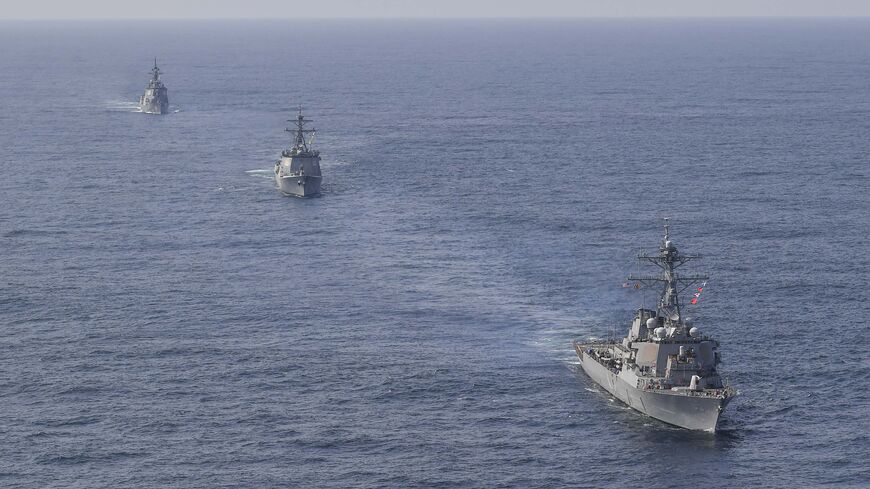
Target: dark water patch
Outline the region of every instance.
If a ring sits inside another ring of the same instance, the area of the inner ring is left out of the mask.
[[[103,417],[95,415],[91,415],[87,416],[78,416],[64,419],[44,420],[36,420],[32,422],[32,425],[52,428],[73,427],[92,425],[100,423],[103,421]]]
[[[146,455],[142,453],[136,452],[119,451],[115,452],[95,453],[91,452],[83,454],[69,455],[46,455],[40,456],[35,459],[35,463],[41,465],[46,465],[75,466],[93,463],[109,463],[129,459],[138,458]]]
[[[736,176],[742,178],[747,178],[770,177],[780,176],[783,174],[777,171],[765,170],[752,170],[750,171],[745,171],[737,173]]]
[[[99,393],[104,389],[100,387],[94,386],[75,386],[63,390],[57,393],[58,395],[65,396],[80,396],[78,395],[90,396],[95,395]]]
[[[21,228],[19,229],[14,229],[6,232],[3,236],[8,238],[27,237],[41,237],[62,236],[68,234],[68,231],[62,230],[31,229],[29,228]]]
[[[25,435],[26,438],[36,440],[52,438],[54,437],[65,438],[70,436],[72,432],[66,431],[57,430],[47,431],[40,431],[42,430]]]

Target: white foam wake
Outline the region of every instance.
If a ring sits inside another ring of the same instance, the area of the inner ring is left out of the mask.
[[[113,100],[115,101],[110,101],[105,104],[106,109],[112,111],[135,112],[141,112],[138,103],[129,101]]]

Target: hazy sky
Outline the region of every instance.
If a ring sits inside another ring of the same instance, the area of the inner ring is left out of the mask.
[[[367,17],[604,17],[743,16],[870,16],[870,0],[305,0],[17,0],[5,0],[0,11],[0,19],[115,19],[178,18],[277,18],[300,17],[320,18],[343,17],[358,18]]]

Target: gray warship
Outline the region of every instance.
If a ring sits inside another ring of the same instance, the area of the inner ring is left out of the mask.
[[[661,276],[629,276],[637,287],[657,285],[663,286],[656,310],[641,307],[636,313],[627,336],[621,340],[604,340],[588,342],[574,342],[574,348],[587,375],[619,400],[636,410],[667,423],[688,429],[715,432],[722,412],[737,392],[725,384],[716,369],[721,360],[718,342],[702,333],[683,318],[679,294],[690,287],[706,281],[709,277],[697,275],[678,275],[675,270],[680,266],[701,256],[681,254],[670,239],[668,221],[665,219],[665,234],[657,255],[641,253],[637,258],[642,262],[650,262],[661,269]]]
[[[139,107],[142,112],[150,114],[165,114],[169,112],[169,105],[168,92],[166,87],[159,79],[161,73],[157,65],[157,61],[155,57],[153,70],[151,70],[152,76],[144,92],[139,101]]]
[[[313,150],[311,146],[316,132],[312,129],[306,129],[305,125],[311,121],[304,118],[300,106],[296,119],[287,121],[295,123],[295,127],[286,129],[286,131],[294,134],[294,143],[292,147],[283,151],[280,159],[275,163],[275,178],[281,192],[285,194],[300,197],[311,197],[319,194],[322,181],[319,151]],[[305,135],[309,135],[307,140]]]

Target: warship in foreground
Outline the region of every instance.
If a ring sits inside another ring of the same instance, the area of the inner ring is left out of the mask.
[[[293,147],[283,151],[281,159],[275,164],[275,178],[281,192],[287,195],[302,197],[309,197],[319,194],[322,179],[321,174],[319,152],[311,148],[315,131],[311,129],[305,129],[305,125],[312,121],[304,119],[301,106],[296,119],[287,122],[294,122],[296,127],[285,130],[295,134]],[[307,141],[305,135],[310,135]]]
[[[150,114],[165,114],[169,112],[169,105],[168,92],[166,87],[159,79],[161,73],[157,65],[156,57],[154,61],[154,66],[151,71],[152,77],[147,85],[144,93],[140,98],[139,103],[139,107],[142,112]]]
[[[715,432],[721,414],[736,392],[724,383],[717,370],[720,359],[717,341],[701,333],[698,328],[690,326],[682,316],[678,294],[697,283],[708,280],[706,276],[679,276],[674,269],[701,256],[680,254],[669,236],[668,224],[666,219],[664,237],[658,255],[640,254],[638,258],[658,266],[663,273],[659,276],[630,276],[629,280],[646,285],[661,284],[662,291],[657,310],[638,308],[627,337],[621,340],[608,340],[582,343],[575,341],[574,347],[584,371],[608,392],[635,410],[670,424],[689,429]]]

